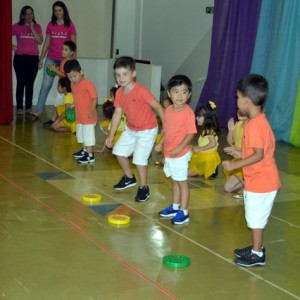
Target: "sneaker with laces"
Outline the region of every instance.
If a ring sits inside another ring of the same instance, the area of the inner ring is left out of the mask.
[[[189,222],[189,215],[185,215],[183,211],[184,210],[178,210],[177,214],[172,218],[171,222],[174,224],[178,225],[183,224]]]
[[[243,257],[241,256],[249,255],[247,254],[251,253],[253,247],[252,245],[241,249],[235,249],[234,251],[234,255],[238,258]],[[265,256],[265,249],[266,248],[262,247],[262,251],[264,254]]]
[[[73,157],[76,159],[79,159],[85,156],[87,152],[82,148],[80,151],[73,153]]]
[[[78,162],[78,163],[82,164],[86,164],[95,162],[95,160],[94,153],[91,154],[91,155],[86,152],[85,155],[77,160]]]
[[[117,184],[112,187],[117,190],[122,190],[136,185],[136,180],[134,174],[131,178],[126,176],[125,174]]]
[[[178,210],[173,209],[173,205],[171,203],[171,205],[164,209],[159,212],[159,215],[163,217],[171,217],[175,216],[178,212]]]
[[[265,265],[265,255],[264,251],[262,257],[259,256],[251,251],[250,253],[245,254],[245,255],[238,258],[236,258],[235,263],[240,266],[248,267],[257,266],[261,266]]]
[[[150,191],[148,186],[140,186],[138,189],[137,194],[135,198],[135,201],[139,202],[143,202],[147,201],[150,196]]]

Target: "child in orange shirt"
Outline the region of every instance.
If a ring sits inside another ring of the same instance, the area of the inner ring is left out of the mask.
[[[187,180],[188,174],[188,164],[191,157],[191,152],[188,145],[197,132],[195,121],[195,115],[191,108],[188,106],[187,102],[191,95],[192,88],[192,84],[189,78],[184,75],[176,75],[171,78],[168,83],[168,94],[174,104],[166,108],[165,117],[163,128],[163,135],[159,144],[155,147],[156,151],[161,151],[163,146],[165,158],[164,169],[166,176],[172,178],[173,194],[172,204],[158,213],[163,217],[173,217],[171,221],[174,224],[183,224],[189,222],[188,204],[189,202],[189,188]]]
[[[135,81],[136,73],[135,62],[133,58],[127,56],[118,58],[115,62],[113,67],[115,77],[119,87],[117,91],[114,104],[115,108],[110,129],[106,141],[106,147],[112,148],[112,143],[119,124],[121,120],[123,112],[126,113],[127,123],[124,131],[113,148],[113,154],[117,156],[117,159],[123,171],[124,175],[118,183],[113,188],[117,190],[122,190],[136,185],[136,179],[132,172],[128,158],[133,154],[133,162],[137,167],[140,183],[135,199],[138,203],[147,201],[150,195],[150,191],[147,182],[147,171],[148,159],[152,150],[158,130],[158,124],[154,110],[163,122],[164,111],[158,100],[142,85]]]
[[[65,63],[64,70],[71,83],[71,88],[73,93],[76,116],[76,132],[77,142],[82,144],[82,149],[74,154],[73,152],[73,157],[81,164],[91,163],[95,161],[93,150],[96,141],[95,138],[95,126],[97,122],[97,106],[98,98],[96,88],[92,82],[85,78],[79,62],[76,60],[70,60]]]
[[[237,161],[223,161],[224,168],[229,171],[239,168],[243,168],[244,180],[244,199],[245,215],[248,227],[251,229],[252,241],[252,245],[241,249],[234,250],[237,265],[248,267],[259,265],[265,265],[266,255],[266,251],[263,245],[264,229],[267,223],[277,192],[281,185],[274,157],[275,145],[275,140],[273,132],[263,111],[263,106],[267,97],[268,91],[268,83],[266,79],[260,75],[252,74],[240,80],[237,85],[237,105],[242,114],[245,114],[250,118],[244,128],[244,135],[242,147],[242,159]]]

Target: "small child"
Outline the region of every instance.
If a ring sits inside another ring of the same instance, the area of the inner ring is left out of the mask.
[[[62,55],[63,59],[62,59],[59,67],[58,67],[54,64],[50,64],[49,63],[48,68],[61,78],[66,76],[64,70],[64,64],[69,60],[73,59],[76,52],[76,45],[73,41],[69,40],[71,41],[65,41],[62,47]],[[46,122],[42,123],[44,127],[51,127],[54,122],[57,118],[56,109],[51,119]],[[62,104],[62,102],[63,96],[59,93],[56,98],[55,101],[55,107]]]
[[[57,88],[58,92],[64,94],[63,104],[57,106],[56,108],[57,118],[52,125],[52,129],[55,131],[60,132],[70,132],[75,133],[76,131],[76,122],[71,122],[67,120],[66,119],[66,110],[71,108],[74,107],[74,100],[73,95],[71,91],[71,84],[70,80],[66,77],[61,77],[58,82],[58,86]]]
[[[193,153],[191,158],[189,172],[189,176],[195,176],[204,175],[205,179],[209,178],[213,178],[217,177],[218,173],[218,165],[222,162],[218,153],[218,135],[221,131],[220,128],[217,108],[215,103],[213,101],[209,101],[199,107],[196,119],[198,124],[200,127],[199,137],[197,146],[192,146]]]
[[[84,74],[78,61],[76,60],[68,60],[64,66],[64,70],[71,83],[71,87],[74,97],[74,101],[76,116],[76,132],[77,142],[82,144],[82,149],[74,154],[73,152],[73,157],[78,160],[78,163],[83,164],[91,163],[95,161],[93,150],[95,143],[95,126],[97,122],[97,106],[98,98],[96,89],[93,83],[84,77]]]
[[[155,111],[163,122],[164,110],[159,102],[146,87],[135,81],[136,73],[135,62],[133,58],[125,56],[118,58],[115,62],[113,67],[116,80],[119,86],[114,104],[115,108],[110,129],[106,141],[106,147],[112,148],[112,142],[118,126],[121,120],[123,112],[126,114],[127,122],[125,129],[121,136],[113,148],[113,154],[116,155],[124,175],[118,183],[113,188],[117,190],[122,190],[136,185],[136,179],[132,172],[128,158],[133,154],[133,163],[136,165],[140,181],[140,185],[135,198],[136,202],[143,202],[147,201],[150,195],[150,191],[147,182],[148,164],[148,160],[154,144],[158,129],[158,124]]]
[[[113,103],[111,100],[107,100],[103,105],[102,107],[103,111],[103,114],[106,119],[107,120],[102,121],[100,125],[100,129],[107,135],[107,134],[111,127],[111,122],[115,108]],[[126,123],[126,115],[123,113],[115,135],[111,145],[115,145],[115,144],[125,129]],[[95,152],[100,153],[101,153],[107,148],[105,142],[100,149],[95,150]],[[105,121],[109,122],[108,123],[105,127],[103,122],[107,122]]]
[[[237,114],[238,120],[235,124],[234,118],[230,118],[227,125],[228,127],[227,142],[230,146],[224,148],[224,151],[235,158],[232,160],[238,160],[241,155],[242,141],[243,137],[243,133],[244,127],[249,117],[243,115],[239,110]],[[224,190],[229,193],[238,193],[233,196],[238,199],[242,199],[243,197],[241,190],[242,190],[244,185],[243,180],[243,173],[241,168],[230,172],[224,169],[224,173],[227,179],[224,186]]]
[[[275,145],[275,140],[273,132],[263,111],[263,106],[266,100],[268,92],[268,82],[263,76],[255,74],[251,74],[240,80],[237,85],[237,106],[241,113],[248,116],[249,120],[245,126],[242,148],[242,159],[237,161],[223,161],[223,167],[229,171],[243,167],[244,181],[244,200],[245,216],[248,226],[251,230],[252,240],[252,245],[242,249],[238,249],[234,250],[236,264],[241,266],[248,267],[259,265],[265,265],[266,255],[266,250],[263,246],[264,229],[268,221],[277,192],[281,185],[279,176],[274,157]]]
[[[189,222],[188,203],[189,205],[189,188],[187,180],[188,174],[188,165],[191,155],[189,144],[197,132],[194,113],[187,103],[187,102],[191,95],[192,88],[192,84],[189,78],[184,75],[176,75],[171,78],[168,83],[168,94],[174,104],[166,108],[163,126],[163,135],[159,144],[155,146],[156,151],[162,151],[162,147],[164,146],[164,153],[165,157],[164,170],[166,176],[172,178],[173,194],[173,203],[163,210],[159,212],[159,215],[163,217],[173,217],[171,221],[174,224],[183,224]]]

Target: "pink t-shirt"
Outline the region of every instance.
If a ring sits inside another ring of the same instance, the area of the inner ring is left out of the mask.
[[[24,25],[20,25],[17,23],[12,26],[12,36],[16,36],[17,44],[17,49],[14,54],[21,55],[31,55],[38,56],[39,54],[38,44],[35,39],[31,29],[30,26]],[[39,24],[35,24],[34,26],[35,30],[38,34],[41,34],[42,32],[41,26]]]
[[[62,56],[61,52],[62,50],[62,46],[65,41],[67,41],[71,40],[71,36],[75,35],[77,34],[76,29],[73,23],[71,23],[69,27],[65,26],[64,24],[60,25],[55,24],[54,26],[50,21],[47,26],[46,33],[47,36],[50,36],[50,44],[48,49],[48,53],[47,57],[48,57],[55,60],[61,60]]]
[[[91,118],[88,117],[88,111],[91,109],[93,100],[98,98],[96,89],[93,83],[87,79],[86,78],[82,78],[81,82],[75,83],[71,83],[71,87],[74,98],[74,102],[76,115],[76,123],[79,124],[93,124],[97,122],[97,111],[95,111],[93,117]]]
[[[114,106],[122,108],[126,115],[127,119],[127,126],[131,129],[137,131],[141,131],[155,128],[157,125],[157,120],[155,115],[150,104],[155,98],[150,91],[140,83],[135,82],[133,87],[131,91],[126,94],[123,94],[123,87],[120,87],[117,91]]]
[[[164,153],[165,157],[169,157],[176,158],[170,155],[171,151],[177,147],[183,140],[187,135],[192,134],[196,134],[197,132],[195,121],[195,115],[192,109],[187,105],[183,109],[179,111],[174,111],[174,106],[172,105],[166,108],[164,119],[164,127],[163,125],[164,133]],[[190,150],[189,146],[187,146],[175,157],[180,157],[186,154]]]

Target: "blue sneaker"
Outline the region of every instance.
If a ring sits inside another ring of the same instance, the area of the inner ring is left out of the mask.
[[[184,214],[183,210],[178,210],[178,213],[172,218],[171,222],[174,224],[178,225],[183,224],[189,222],[189,215],[184,215]]]
[[[171,205],[164,209],[159,212],[159,215],[163,217],[171,217],[175,216],[178,212],[180,210],[175,210],[174,211],[173,206],[171,203]]]

